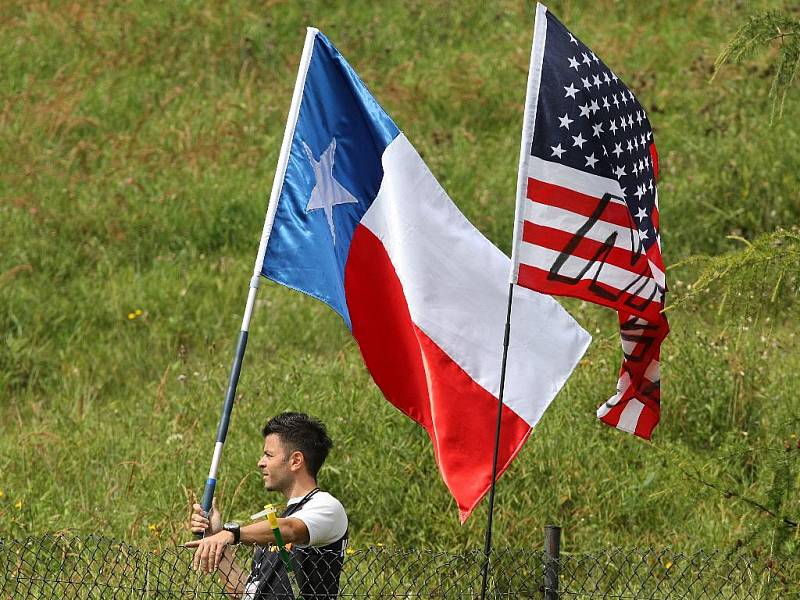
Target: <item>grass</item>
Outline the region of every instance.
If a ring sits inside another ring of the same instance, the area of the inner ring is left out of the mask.
[[[533,15],[532,3],[494,3],[222,3],[9,2],[0,7],[0,472],[0,537],[67,529],[95,532],[154,548],[184,541],[188,498],[202,489],[306,25],[318,26],[335,42],[421,153],[464,213],[503,251],[510,248],[520,125]],[[711,281],[706,294],[690,292],[706,258],[738,251],[742,243],[799,222],[798,95],[789,93],[782,122],[769,126],[770,57],[725,70],[712,85],[708,83],[718,50],[752,11],[780,3],[673,2],[660,3],[556,2],[550,8],[631,85],[650,112],[661,157],[660,211],[674,299],[687,298],[671,311],[672,332],[663,349],[663,418],[651,445],[597,423],[593,410],[613,391],[620,358],[615,318],[612,312],[569,300],[563,303],[595,337],[591,349],[498,487],[495,544],[539,548],[547,521],[564,526],[566,550],[672,544],[682,550],[746,545],[756,551],[790,556],[798,550],[798,530],[786,528],[756,504],[798,521],[799,356],[795,284],[785,282],[784,304],[758,300],[735,314],[718,310],[725,281]],[[485,503],[464,528],[438,474],[425,433],[381,398],[340,318],[316,301],[265,282],[261,290],[218,487],[227,516],[247,516],[265,500],[255,469],[263,420],[279,410],[300,409],[323,417],[338,444],[321,478],[348,506],[355,548],[377,543],[455,550],[483,545]],[[762,286],[755,275],[749,283],[759,299]]]

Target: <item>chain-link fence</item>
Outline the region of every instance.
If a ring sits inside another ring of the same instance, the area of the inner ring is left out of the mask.
[[[558,556],[536,550],[498,550],[491,552],[486,598],[564,598],[654,599],[671,598],[720,600],[733,599],[800,598],[800,562],[781,563],[744,553],[704,552],[685,553],[654,549],[634,550],[606,549],[591,553],[563,553]],[[0,540],[0,587],[3,599],[18,598],[47,599],[214,598],[249,597],[254,599],[293,598],[285,570],[265,584],[267,577],[257,584],[249,574],[253,566],[253,548],[241,546],[230,552],[240,568],[228,566],[224,576],[192,571],[192,551],[180,547],[152,552],[97,536],[48,535],[22,540]],[[295,550],[292,554],[294,568],[302,575],[311,561],[321,577],[299,581],[303,599],[399,598],[480,599],[484,556],[482,551],[456,553],[373,547],[347,550],[343,561],[341,555],[317,556],[311,559]]]

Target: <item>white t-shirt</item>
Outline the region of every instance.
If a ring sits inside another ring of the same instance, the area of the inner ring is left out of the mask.
[[[301,509],[286,518],[297,518],[303,521],[309,532],[309,543],[305,545],[294,544],[298,547],[303,548],[315,546],[324,546],[337,541],[344,535],[348,526],[347,516],[341,503],[334,497],[326,492],[318,491],[311,497]],[[256,596],[259,584],[258,579],[249,582],[242,596],[243,600],[253,600]],[[287,508],[301,501],[303,496],[288,499]]]
[[[348,526],[348,519],[342,504],[328,492],[318,491],[300,509],[286,518],[297,518],[305,524],[309,533],[309,544],[295,544],[299,547],[324,546],[337,541],[343,536]],[[303,497],[297,497],[288,499],[287,508],[301,501]]]

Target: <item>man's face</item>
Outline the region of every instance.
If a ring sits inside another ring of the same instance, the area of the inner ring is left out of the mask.
[[[286,450],[277,434],[271,434],[265,437],[263,452],[262,456],[258,462],[258,466],[261,471],[264,484],[267,490],[274,491],[282,491],[291,487],[294,479],[294,474],[291,466],[290,455]]]

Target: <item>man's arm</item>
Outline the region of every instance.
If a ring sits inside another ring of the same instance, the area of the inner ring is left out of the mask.
[[[188,548],[196,548],[192,564],[193,570],[202,570],[209,573],[219,568],[226,556],[226,550],[230,552],[229,546],[234,540],[233,533],[223,530],[199,540],[193,540],[183,545]],[[299,519],[291,517],[287,518],[278,518],[278,525],[285,543],[307,544],[310,539],[308,529],[304,522]],[[275,538],[267,520],[245,526],[240,529],[240,542],[246,544],[266,545],[275,543]]]
[[[220,550],[219,558],[216,562],[218,569],[218,575],[224,587],[226,593],[233,598],[241,598],[249,575],[234,561],[235,551],[229,547],[224,547]],[[190,529],[197,534],[205,533],[211,537],[219,533],[227,533],[222,530],[221,516],[216,504],[216,499],[214,497],[210,513],[207,517],[198,503],[194,503],[190,523]],[[193,562],[194,569],[195,559],[199,556],[196,550]]]
[[[248,544],[264,545],[275,543],[275,537],[268,521],[265,520],[245,526],[240,529],[240,542]],[[286,518],[279,518],[278,523],[281,534],[285,543],[298,544],[307,544],[310,538],[308,529],[306,525],[302,520],[291,517]]]

